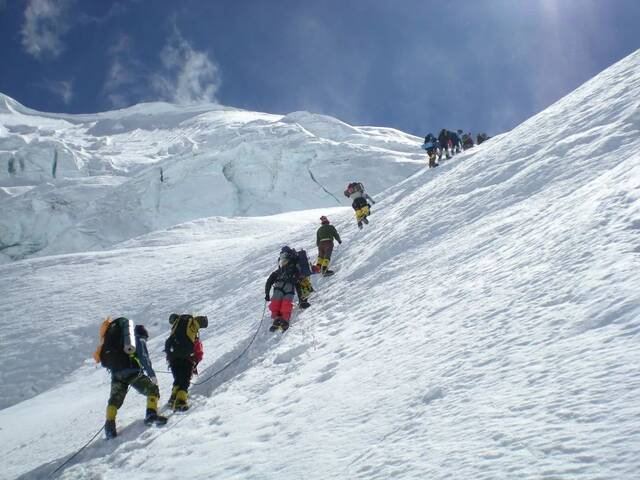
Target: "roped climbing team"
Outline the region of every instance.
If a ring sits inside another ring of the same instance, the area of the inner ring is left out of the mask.
[[[111,376],[111,385],[104,428],[106,439],[117,438],[116,416],[124,401],[130,387],[147,397],[144,423],[148,425],[164,425],[168,418],[160,414],[158,404],[160,396],[157,378],[147,349],[148,331],[144,325],[136,325],[125,316],[113,319],[107,318],[102,324],[99,332],[100,342],[94,354],[95,360],[108,370]],[[269,303],[272,322],[271,331],[288,329],[294,305],[294,296],[298,296],[300,308],[304,309],[310,306],[308,299],[313,290],[310,275],[317,274],[326,277],[335,274],[329,267],[335,241],[341,244],[342,240],[335,226],[323,215],[316,233],[316,243],[318,254],[315,264],[311,266],[305,250],[282,246],[277,267],[269,276],[265,285],[265,301]],[[165,343],[165,355],[173,377],[173,387],[167,406],[171,410],[180,412],[189,409],[188,391],[193,373],[197,373],[197,366],[203,357],[203,348],[199,337],[201,329],[209,327],[207,316],[172,313],[169,317],[171,332]],[[343,194],[352,201],[358,229],[368,222],[374,200],[366,193],[362,182],[350,182]]]

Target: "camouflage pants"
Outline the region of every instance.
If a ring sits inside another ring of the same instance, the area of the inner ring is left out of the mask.
[[[116,376],[112,376],[111,389],[108,405],[114,406],[118,409],[121,407],[126,397],[129,386],[130,386],[143,395],[147,397],[152,396],[159,398],[159,388],[145,374],[133,374],[123,378]]]

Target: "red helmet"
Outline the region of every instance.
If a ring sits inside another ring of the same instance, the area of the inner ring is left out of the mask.
[[[328,224],[330,223],[328,218],[324,215],[320,217],[321,223],[324,224]]]

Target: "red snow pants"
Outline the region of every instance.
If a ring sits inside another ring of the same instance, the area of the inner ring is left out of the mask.
[[[271,318],[274,319],[279,317],[287,321],[290,319],[293,307],[293,299],[284,298],[282,299],[272,299],[269,305],[269,308],[271,312]]]

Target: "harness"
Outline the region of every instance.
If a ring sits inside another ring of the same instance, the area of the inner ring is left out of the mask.
[[[274,283],[273,289],[279,291],[284,295],[295,294],[295,273],[292,268],[286,268],[284,271],[283,269]],[[290,289],[284,289],[288,283],[290,285]]]

